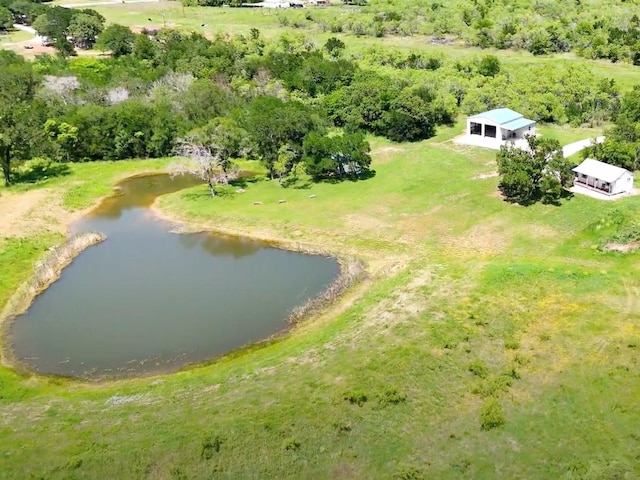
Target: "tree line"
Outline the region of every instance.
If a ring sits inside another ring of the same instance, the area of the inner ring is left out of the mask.
[[[493,56],[456,60],[407,56],[397,67],[380,69],[379,63],[387,57],[372,52],[357,62],[345,55],[345,44],[335,37],[318,46],[302,35],[288,34],[268,43],[255,28],[247,36],[206,38],[199,34],[165,30],[141,35],[114,23],[97,35],[95,45],[111,54],[101,58],[40,55],[31,63],[9,52],[0,52],[0,101],[1,152],[5,181],[12,181],[12,164],[29,158],[45,158],[55,162],[69,162],[169,156],[185,138],[208,148],[213,157],[225,161],[240,156],[261,160],[271,176],[285,183],[305,172],[317,178],[352,176],[366,171],[370,162],[365,134],[381,135],[394,141],[415,141],[431,137],[439,125],[452,124],[460,112],[475,112],[508,103],[536,120],[580,123],[617,117],[619,102],[616,84],[596,78],[589,71],[572,67],[530,67],[525,71],[506,68]],[[535,68],[536,82],[524,81]],[[407,70],[417,70],[426,75],[406,75]]]
[[[486,48],[525,50],[537,55],[574,51],[585,58],[630,62],[636,65],[640,64],[640,15],[637,2],[626,0],[609,0],[605,8],[598,2],[576,0],[572,1],[544,0],[533,2],[526,0],[500,1],[490,0],[460,0],[455,2],[438,0],[403,0],[391,2],[383,0],[341,2],[361,6],[356,10],[310,10],[280,13],[281,25],[302,28],[313,28],[332,33],[349,33],[354,35],[370,37],[428,35],[441,42],[462,41],[468,45]],[[241,0],[182,0],[185,6],[242,6],[245,2]]]

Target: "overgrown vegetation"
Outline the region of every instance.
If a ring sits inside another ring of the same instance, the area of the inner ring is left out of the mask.
[[[490,0],[463,0],[455,2],[436,0],[404,0],[391,3],[385,0],[371,0],[355,2],[342,2],[361,7],[351,10],[334,9],[329,12],[299,12],[294,16],[281,16],[281,23],[298,27],[315,27],[323,31],[371,37],[429,35],[436,41],[447,43],[454,39],[483,48],[526,50],[536,55],[574,51],[579,55],[588,58],[603,58],[614,62],[623,61],[640,65],[640,20],[635,2],[617,0],[609,2],[604,10],[598,2],[582,1],[565,3],[549,0],[533,3],[527,1],[497,2]],[[233,0],[183,0],[184,5],[239,6],[246,2]]]
[[[507,200],[516,202],[525,205],[529,205],[539,200],[548,203],[557,202],[565,192],[564,188],[570,186],[573,182],[572,163],[563,157],[560,143],[556,140],[527,136],[528,150],[510,146],[502,146],[497,156],[498,172],[501,176],[499,187]]]
[[[625,168],[631,171],[637,170],[640,166],[640,85],[637,85],[623,97],[619,113],[615,116],[615,126],[607,131],[605,141],[590,148],[585,151],[585,156],[591,156],[605,162]]]

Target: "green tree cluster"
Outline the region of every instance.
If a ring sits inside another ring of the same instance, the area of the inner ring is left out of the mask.
[[[46,9],[34,20],[32,26],[40,35],[50,40],[61,55],[66,56],[75,54],[74,47],[87,49],[94,45],[98,36],[102,31],[105,21],[104,17],[95,11],[89,9],[79,10],[57,6],[53,6]]]
[[[500,179],[499,187],[506,199],[526,206],[541,200],[546,203],[556,203],[561,197],[565,188],[571,185],[573,180],[572,163],[563,157],[561,146],[557,140],[532,136],[528,136],[528,150],[512,146],[502,146],[496,157]]]
[[[606,137],[603,143],[597,144],[584,151],[584,156],[590,156],[597,159],[632,171],[640,169],[640,85],[636,85],[633,89],[624,96],[621,102],[620,110],[615,120],[615,125],[606,132]]]

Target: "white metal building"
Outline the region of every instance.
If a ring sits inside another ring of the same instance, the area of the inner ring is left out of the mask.
[[[572,170],[576,174],[574,182],[575,186],[580,186],[595,190],[606,195],[624,195],[632,192],[634,187],[634,180],[633,173],[623,168],[612,165],[592,159],[588,158]]]
[[[468,117],[466,134],[464,139],[464,143],[472,145],[481,146],[489,148],[498,149],[503,145],[510,143],[520,147],[526,148],[527,146],[525,135],[536,135],[535,126],[536,122],[526,118],[521,114],[508,108],[498,108]]]

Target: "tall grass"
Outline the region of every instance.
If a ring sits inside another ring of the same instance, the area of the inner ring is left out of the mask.
[[[354,258],[338,258],[340,265],[340,274],[325,290],[301,305],[294,307],[287,317],[287,322],[290,324],[298,323],[304,318],[312,316],[333,303],[349,288],[366,275],[364,265],[361,261]]]
[[[32,277],[18,289],[8,302],[0,319],[24,313],[37,295],[41,293],[50,285],[58,279],[62,270],[71,263],[76,256],[88,247],[104,241],[106,237],[103,233],[95,232],[77,233],[66,240],[64,244],[52,247],[44,258],[37,263]]]

